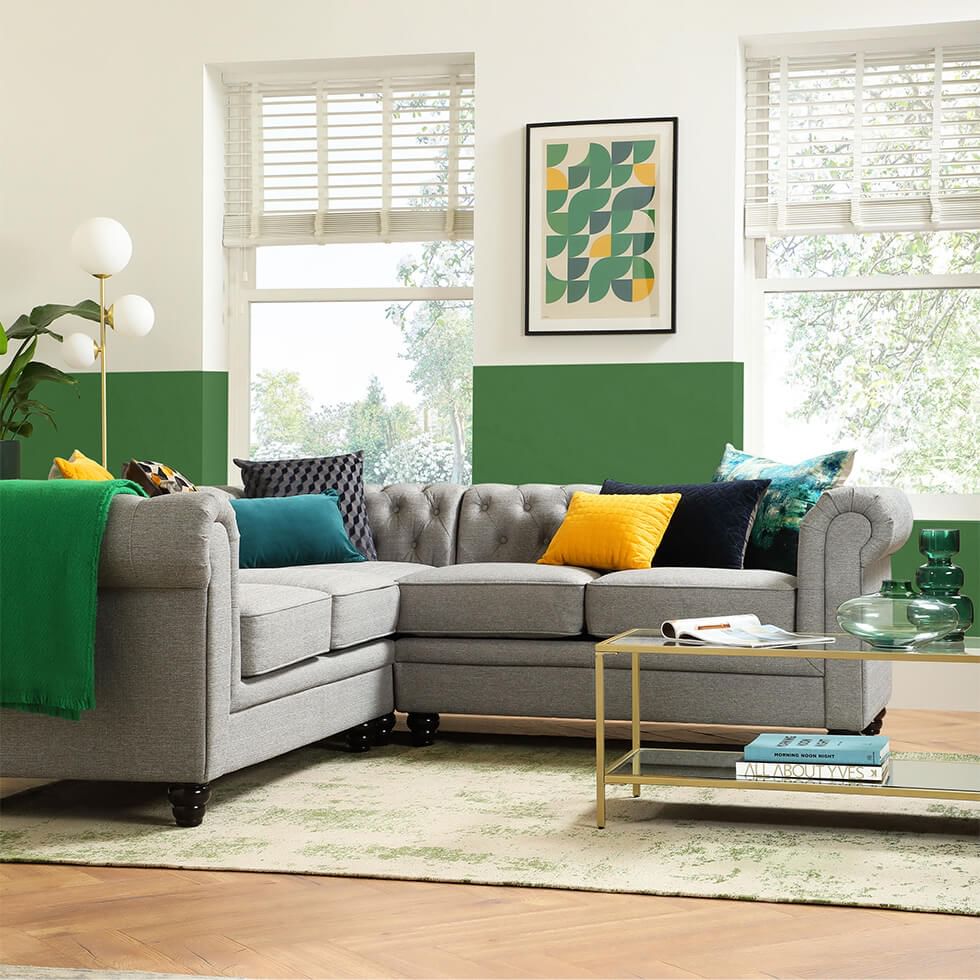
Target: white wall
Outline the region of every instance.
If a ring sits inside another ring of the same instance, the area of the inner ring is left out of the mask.
[[[141,291],[157,307],[158,327],[144,341],[117,340],[110,353],[116,370],[225,369],[227,353],[221,322],[221,256],[217,233],[220,113],[206,91],[205,65],[231,62],[475,51],[478,79],[477,362],[481,364],[718,360],[734,359],[739,286],[739,37],[792,31],[873,28],[975,17],[974,0],[872,0],[804,5],[775,0],[662,3],[622,0],[606,7],[584,0],[553,4],[513,0],[373,0],[368,4],[339,0],[171,0],[96,0],[89,4],[34,0],[5,8],[0,161],[0,320],[6,322],[38,302],[77,300],[93,294],[92,281],[74,267],[66,246],[77,221],[97,213],[117,217],[130,229],[136,246],[132,263],[109,287],[109,295]],[[522,329],[523,124],[530,121],[679,115],[678,335],[671,337],[523,337]]]

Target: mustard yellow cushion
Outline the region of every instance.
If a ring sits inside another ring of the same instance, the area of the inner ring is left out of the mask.
[[[538,563],[554,565],[572,565],[603,570],[617,570],[649,568],[675,509],[682,496],[678,493],[643,495],[602,495],[583,492],[574,492],[565,518]]]
[[[48,478],[61,478],[83,480],[93,480],[104,481],[113,479],[112,474],[100,464],[84,455],[79,450],[75,450],[68,460],[57,456]]]

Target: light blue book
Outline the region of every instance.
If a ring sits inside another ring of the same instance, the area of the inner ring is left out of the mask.
[[[880,766],[889,754],[889,740],[885,736],[765,733],[760,735],[744,748],[744,760],[752,762],[799,762],[817,764],[870,765]]]

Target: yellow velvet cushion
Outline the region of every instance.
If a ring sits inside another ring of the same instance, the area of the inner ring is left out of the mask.
[[[76,449],[68,459],[56,457],[49,478],[61,478],[83,480],[103,481],[115,479],[111,473],[100,464],[89,458]]]
[[[565,518],[538,563],[554,565],[572,565],[603,570],[648,569],[681,497],[680,493],[604,495],[581,492],[574,492]]]

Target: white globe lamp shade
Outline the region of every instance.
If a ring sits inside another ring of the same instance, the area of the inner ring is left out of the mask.
[[[117,333],[130,337],[142,337],[149,333],[154,324],[155,315],[153,307],[149,301],[137,294],[127,294],[116,299],[113,305],[113,325]]]
[[[132,255],[132,241],[128,232],[118,221],[105,217],[95,217],[78,226],[71,240],[71,251],[76,262],[87,273],[97,276],[112,276],[126,267]]]
[[[97,355],[97,347],[95,341],[87,334],[78,332],[66,336],[63,341],[63,356],[65,360],[71,367],[81,369],[90,367],[95,363]]]

